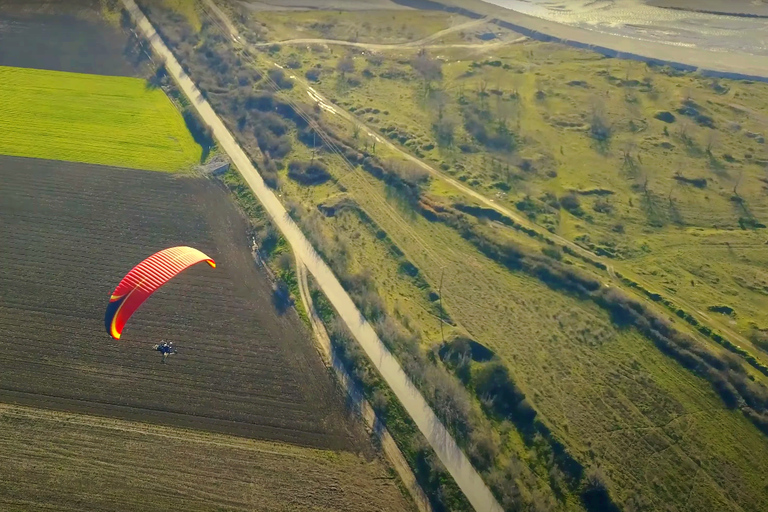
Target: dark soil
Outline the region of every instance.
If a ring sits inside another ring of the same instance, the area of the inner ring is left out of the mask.
[[[117,26],[108,23],[101,17],[99,0],[63,0],[55,1],[33,0],[0,0],[0,66],[20,67],[116,76],[139,76],[147,58],[136,46],[129,32]]]
[[[251,256],[246,222],[221,185],[210,180],[159,173],[14,157],[0,157],[0,260],[0,400],[199,428],[332,449],[371,450],[361,426],[353,421],[294,310],[279,315],[272,304],[272,287]],[[125,273],[147,256],[163,248],[183,244],[199,248],[217,261],[216,270],[202,264],[185,271],[155,293],[128,322],[119,341],[112,340],[104,330],[103,316],[110,293]],[[174,342],[179,352],[164,365],[151,346],[163,339]]]

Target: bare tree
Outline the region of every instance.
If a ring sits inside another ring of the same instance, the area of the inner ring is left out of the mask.
[[[693,90],[691,86],[686,86],[683,90],[683,102],[686,103],[691,103],[693,100]]]
[[[712,156],[712,152],[717,146],[719,142],[718,133],[714,130],[709,130],[706,135],[705,144],[706,153],[710,156]]]
[[[355,65],[354,60],[348,55],[339,60],[336,67],[337,71],[340,73],[342,81],[346,81],[346,73],[353,73],[355,70]]]
[[[621,150],[623,155],[624,163],[627,167],[634,167],[634,157],[633,155],[637,147],[637,144],[634,138],[630,138],[622,144]]]
[[[765,178],[768,179],[768,156],[766,159],[765,157],[764,164],[763,163]]]
[[[604,103],[597,98],[593,98],[590,107],[590,118],[591,116],[590,131],[591,135],[596,141],[605,142],[611,137],[611,127],[608,122],[604,107]]]
[[[739,173],[737,180],[734,186],[733,191],[734,196],[739,197],[738,189],[741,184],[743,177],[744,171],[743,167]]]
[[[446,106],[448,105],[450,99],[447,93],[441,90],[438,90],[428,98],[428,106],[430,110],[437,113],[437,118],[442,119],[444,115]]]
[[[523,78],[521,74],[514,74],[511,79],[512,89],[512,97],[517,98],[519,97],[519,90],[521,86]]]
[[[425,92],[428,94],[431,90],[432,83],[442,79],[442,63],[440,60],[431,58],[426,51],[422,48],[411,62],[413,68],[422,78],[424,82]]]
[[[486,109],[486,99],[488,95],[487,90],[487,83],[485,79],[481,79],[478,85],[477,95],[480,101],[481,109]]]
[[[433,126],[433,130],[438,143],[440,146],[449,147],[453,144],[455,135],[456,123],[454,119],[448,116],[444,116],[437,119]]]
[[[677,133],[680,139],[688,146],[692,141],[690,135],[691,127],[690,122],[686,119],[681,119],[678,125]]]

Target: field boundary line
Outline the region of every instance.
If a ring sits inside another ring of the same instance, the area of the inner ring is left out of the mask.
[[[164,62],[166,69],[190,101],[205,123],[209,125],[221,148],[225,151],[294,251],[302,260],[345,324],[404,407],[475,510],[479,512],[503,512],[502,508],[455,440],[405,373],[399,363],[384,345],[372,327],[360,312],[329,267],[320,257],[274,193],[266,184],[246,154],[168,48],[147,18],[133,0],[122,0],[127,11],[149,41],[153,49]]]

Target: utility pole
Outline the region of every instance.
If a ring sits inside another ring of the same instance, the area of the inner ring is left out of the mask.
[[[313,132],[313,141],[312,150],[311,165],[315,164],[314,163],[315,154],[316,148],[316,132],[313,128],[312,134]]]
[[[445,266],[441,270],[441,274],[438,293],[439,297],[440,315],[440,326],[441,336],[443,344],[445,343],[444,333],[443,328],[443,324],[444,314],[442,298],[442,289]]]

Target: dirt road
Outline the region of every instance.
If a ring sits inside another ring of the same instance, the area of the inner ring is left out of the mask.
[[[382,450],[392,465],[416,504],[419,512],[432,512],[432,508],[428,499],[398,446],[386,427],[380,421],[371,405],[364,397],[362,390],[358,389],[344,366],[343,362],[333,356],[330,337],[315,309],[309,287],[306,265],[296,256],[297,277],[301,298],[307,311],[315,338],[317,347],[325,363],[335,371],[337,378],[360,413],[368,429],[375,433],[381,445]]]
[[[462,43],[440,44],[431,44],[417,45],[413,43],[387,44],[364,43],[329,39],[295,39],[265,43],[256,43],[251,46],[262,47],[270,46],[274,44],[285,45],[333,45],[353,47],[375,51],[397,50],[410,49],[417,50],[426,49],[426,50],[451,48],[460,49],[492,49],[524,41],[529,38],[522,36],[515,39],[488,43]]]
[[[285,45],[332,45],[354,47],[367,50],[378,51],[410,49],[444,49],[448,48],[463,49],[472,49],[477,48],[492,49],[511,44],[519,43],[528,39],[524,36],[509,40],[501,40],[492,42],[474,43],[451,43],[442,44],[433,42],[445,36],[455,32],[472,28],[492,21],[489,17],[478,18],[440,31],[418,40],[404,43],[382,44],[319,38],[304,38],[249,44],[254,47],[266,47],[274,44]],[[244,43],[230,20],[221,10],[217,8],[212,0],[204,0],[205,4],[210,6],[212,11],[216,14],[236,41]]]
[[[220,146],[228,155],[296,254],[305,264],[348,328],[397,397],[477,512],[499,512],[503,510],[469,460],[402,369],[398,362],[385,347],[370,324],[364,318],[326,263],[322,260],[275,195],[267,186],[245,153],[167,47],[133,0],[123,0],[124,5],[142,32],[152,45],[154,52],[164,60],[168,71],[211,129]]]

